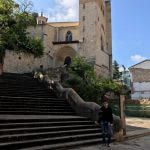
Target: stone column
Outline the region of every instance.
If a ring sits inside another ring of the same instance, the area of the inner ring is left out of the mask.
[[[123,130],[123,135],[126,135],[126,125],[125,112],[125,95],[120,95],[120,116],[122,124]]]

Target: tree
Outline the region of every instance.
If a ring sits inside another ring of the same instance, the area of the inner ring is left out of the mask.
[[[39,57],[43,55],[43,51],[44,49],[43,44],[41,40],[35,37],[31,37],[27,31],[28,27],[32,26],[36,26],[36,21],[35,16],[28,10],[31,10],[31,4],[29,1],[26,3],[22,2],[23,6],[21,4],[20,6],[15,3],[14,0],[0,0],[0,56],[1,60],[4,56],[6,50],[12,50],[17,52],[21,52],[33,54],[35,57]]]
[[[32,12],[33,6],[33,5],[32,1],[28,0],[20,0],[20,11],[23,12]]]
[[[113,79],[120,79],[121,76],[121,72],[119,70],[119,65],[116,60],[114,60],[113,65]]]

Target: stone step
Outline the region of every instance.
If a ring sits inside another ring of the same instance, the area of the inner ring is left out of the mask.
[[[69,112],[74,112],[71,108],[71,107],[67,109],[61,108],[63,109],[57,109],[53,108],[47,109],[42,108],[44,109],[40,108],[27,108],[29,107],[23,108],[17,108],[13,107],[11,108],[0,108],[0,111],[13,111],[17,112],[18,111],[33,112],[35,111],[36,112],[56,112],[54,111],[59,112],[63,112],[61,113],[66,112],[66,113]]]
[[[1,82],[12,83],[24,83],[25,82],[30,83],[34,83],[38,84],[38,81],[36,80],[34,80],[31,78],[26,79],[22,78],[18,79],[20,78],[15,78],[17,79],[13,78],[12,79],[10,78],[0,78],[0,84]]]
[[[54,144],[50,144],[39,146],[30,147],[26,148],[22,148],[19,150],[67,150],[67,149],[69,150],[71,148],[75,148],[75,147],[79,149],[79,147],[83,146],[87,146],[92,145],[101,144],[102,142],[102,140],[98,137],[99,138],[84,140],[79,140],[71,142],[67,142],[56,144],[58,145]]]
[[[21,88],[15,89],[7,89],[3,88],[5,89],[0,89],[0,94],[1,92],[5,93],[3,92],[7,93],[5,92],[12,93],[16,92],[27,93],[50,93],[54,94],[52,91],[44,89],[39,89],[41,88],[37,89],[19,89]]]
[[[50,106],[46,106],[48,107],[44,106],[40,107],[39,105],[39,107],[35,106],[1,106],[0,104],[0,109],[3,111],[7,111],[5,110],[10,111],[8,110],[15,111],[19,111],[17,110],[21,111],[19,110],[23,111],[21,110],[28,111],[36,111],[40,110],[38,111],[50,112],[53,111],[51,112],[56,111],[58,112],[58,111],[73,112],[71,107],[63,107],[65,106],[61,107],[55,106],[56,107]]]
[[[38,122],[22,123],[4,123],[0,124],[0,129],[9,129],[24,128],[28,128],[33,127],[31,128],[38,127],[55,127],[58,126],[56,127],[60,126],[58,127],[66,126],[70,126],[68,127],[72,126],[81,125],[86,125],[84,126],[89,125],[93,125],[93,127],[97,127],[98,126],[93,123],[94,122],[88,121],[68,121],[60,122],[56,121],[58,122]]]
[[[65,131],[70,132],[75,130],[77,131],[82,130],[80,131],[85,130],[89,130],[93,131],[94,130],[101,131],[101,128],[97,125],[96,125],[92,122],[89,121],[85,122],[79,122],[75,121],[77,122],[67,122],[65,123],[61,122],[57,123],[55,122],[50,124],[45,122],[42,124],[40,121],[39,124],[34,124],[31,126],[24,126],[21,128],[22,127],[12,128],[5,129],[7,128],[1,129],[0,130],[1,135],[6,134],[4,135],[10,134],[8,135],[13,134],[17,134],[28,133],[32,133],[49,132],[56,132],[58,133],[63,132],[67,132]]]
[[[11,77],[16,76],[14,77],[18,76],[17,77],[19,76],[24,77],[32,77],[34,75],[31,73],[27,73],[21,74],[15,73],[3,72],[2,76],[7,76]]]
[[[0,116],[1,117],[0,120],[0,124],[7,123],[27,123],[42,122],[65,122],[72,121],[70,122],[74,121],[72,122],[79,121],[84,121],[82,122],[87,121],[85,122],[89,121],[89,119],[84,117],[76,116],[66,117],[62,116],[56,117],[58,116],[52,116],[46,117],[48,116],[44,117],[46,116],[37,116],[39,117],[32,115],[30,117],[28,116],[19,116],[19,118],[16,114],[16,116],[14,115],[12,116]],[[90,122],[92,122],[91,120]]]
[[[38,86],[36,87],[30,86],[31,87],[27,86],[23,86],[19,85],[21,86],[15,86],[17,85],[14,86],[10,85],[12,86],[8,86],[4,85],[5,86],[0,85],[0,90],[3,91],[7,91],[12,92],[18,90],[22,90],[31,91],[29,90],[34,91],[41,91],[46,92],[44,91],[48,92],[52,92],[52,90],[50,90],[44,87]]]
[[[47,92],[43,93],[45,92],[31,92],[33,91],[29,92],[22,91],[10,92],[4,91],[0,91],[0,95],[9,95],[7,96],[12,95],[17,95],[20,96],[25,95],[29,96],[27,95],[33,96],[31,95],[43,96],[47,96],[52,97],[50,96],[55,96],[55,95]]]
[[[11,82],[5,83],[1,83],[0,81],[0,88],[5,88],[3,87],[8,88],[14,88],[12,87],[16,88],[14,87],[22,88],[20,87],[24,88],[22,87],[26,88],[30,87],[28,88],[35,87],[39,87],[43,88],[46,86],[36,83],[31,83],[25,82],[21,83],[21,82],[16,83],[18,82],[12,83]]]
[[[69,116],[76,115],[76,113],[74,112],[47,112],[33,111],[27,111],[29,112],[25,111],[1,111],[0,109],[0,115],[68,115]]]
[[[30,98],[26,99],[24,99],[17,97],[19,98],[11,98],[13,99],[9,98],[5,99],[6,98],[0,98],[0,102],[11,102],[13,104],[15,102],[19,102],[17,103],[22,102],[22,104],[25,103],[35,102],[38,103],[45,103],[43,102],[48,103],[59,103],[57,104],[62,103],[64,103],[68,101],[63,99],[49,98],[45,99],[41,98],[35,98],[35,100],[33,96],[30,100]]]
[[[102,133],[91,133],[89,134],[84,134],[68,136],[58,137],[54,137],[50,138],[52,137],[47,138],[28,140],[17,141],[11,142],[0,143],[0,148],[6,149],[11,148],[15,149],[26,148],[34,146],[40,146],[50,144],[50,143],[57,144],[68,142],[73,142],[78,141],[97,139],[102,137],[101,134]]]
[[[69,131],[53,132],[48,132],[32,133],[26,133],[20,134],[8,135],[4,135],[0,136],[0,141],[1,143],[18,141],[27,140],[42,139],[51,137],[49,138],[53,139],[52,138],[60,137],[58,138],[63,137],[69,136],[80,135],[93,134],[100,133],[100,130],[90,129],[85,129],[84,131],[84,129],[79,131],[77,130]]]
[[[21,149],[44,150],[52,150],[75,146],[79,145],[99,143],[101,142],[101,128],[92,121],[87,118],[76,116],[75,111],[71,107],[66,99],[62,98],[57,98],[56,94],[51,90],[47,88],[44,84],[40,83],[30,75],[26,74],[22,75],[18,74],[14,74],[4,73],[0,78],[0,149],[13,150]]]
[[[29,128],[25,128],[9,129],[1,129],[0,131],[0,135],[3,136],[3,135],[6,136],[6,135],[10,137],[12,135],[20,134],[35,133],[42,133],[40,132],[44,133],[51,132],[51,134],[55,135],[56,134],[68,134],[72,132],[80,132],[78,133],[88,131],[92,133],[96,133],[101,132],[101,129],[97,127],[98,128],[94,127],[96,128],[84,128],[84,125],[83,128],[77,128],[76,126],[76,129],[69,128],[63,131],[64,130],[58,131],[57,130],[55,131],[51,129],[53,128],[49,127],[39,127]]]
[[[12,107],[14,109],[15,108],[19,109],[18,108],[22,109],[25,108],[29,108],[34,110],[35,109],[41,109],[39,108],[44,109],[59,109],[57,110],[62,109],[68,110],[71,109],[71,110],[73,109],[69,106],[54,106],[50,105],[52,106],[47,105],[43,106],[39,105],[40,106],[27,104],[17,105],[15,105],[11,104],[13,105],[9,105],[1,104],[0,102],[0,109],[5,108],[6,109],[7,108],[11,109]]]
[[[31,94],[33,93],[29,94],[24,93],[26,94],[21,94],[17,93],[19,94],[15,93],[9,94],[10,93],[6,94],[8,93],[4,94],[0,94],[1,96],[5,96],[18,97],[25,97],[26,96],[32,98],[55,98],[56,96],[55,95],[45,94],[46,95],[42,94],[38,94],[40,95],[36,94]]]
[[[49,96],[56,96],[52,93],[48,92],[44,91],[46,92],[38,91],[21,91],[17,90],[16,93],[12,91],[13,92],[7,91],[0,91],[0,95],[16,95],[14,94],[20,95],[24,95],[22,94],[29,95],[41,95],[46,96],[44,95]]]
[[[36,100],[34,101],[41,100],[55,100],[55,101],[59,100],[57,101],[61,100],[65,100],[66,102],[66,99],[64,98],[56,98],[58,97],[50,98],[32,98],[27,96],[25,97],[18,96],[20,97],[16,97],[12,96],[14,97],[10,96],[0,96],[0,100],[3,99],[7,99],[5,100],[10,99],[15,100],[19,99],[26,100]]]
[[[38,101],[37,102],[35,101],[34,101],[30,102],[32,101],[27,101],[23,103],[22,102],[24,101],[18,101],[20,100],[16,101],[13,101],[13,103],[10,99],[10,101],[0,101],[0,105],[16,106],[23,106],[21,105],[30,106],[35,106],[40,107],[38,106],[43,107],[47,106],[52,107],[50,106],[56,107],[60,107],[58,106],[63,107],[67,106],[66,107],[68,106],[69,107],[71,106],[66,102],[65,101],[60,103],[55,101],[46,102],[42,101]]]
[[[50,89],[47,89],[44,85],[44,87],[39,86],[39,85],[35,87],[30,87],[20,86],[16,86],[6,85],[4,86],[0,86],[0,90],[19,90],[17,89],[26,90],[41,90],[46,91],[44,90],[49,91],[50,91]],[[52,91],[53,90],[51,90],[51,91]]]
[[[32,81],[34,82],[24,81],[12,81],[14,82],[10,81],[11,82],[7,81],[0,81],[0,85],[2,86],[2,85],[6,86],[4,85],[12,87],[10,86],[19,86],[23,85],[31,87],[29,86],[45,86],[43,84],[39,84],[39,83]]]

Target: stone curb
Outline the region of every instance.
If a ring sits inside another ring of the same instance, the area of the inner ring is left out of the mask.
[[[128,132],[126,136],[124,136],[124,140],[131,140],[137,138],[144,137],[145,136],[149,136],[150,134],[150,127],[149,129],[137,130],[129,132]]]

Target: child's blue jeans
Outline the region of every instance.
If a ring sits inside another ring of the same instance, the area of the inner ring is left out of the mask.
[[[105,121],[101,121],[100,124],[102,129],[102,133],[103,143],[107,144],[105,143],[110,144],[111,142],[111,138],[113,134],[112,127],[110,123],[110,122]],[[108,139],[106,142],[106,137]]]

